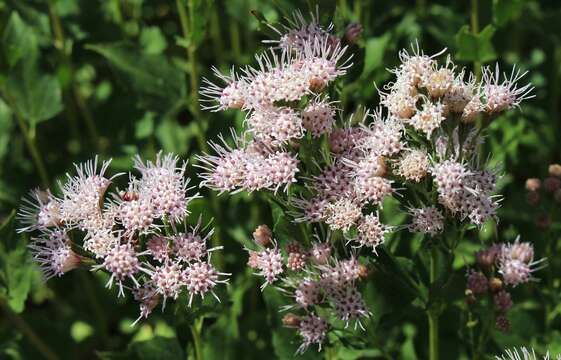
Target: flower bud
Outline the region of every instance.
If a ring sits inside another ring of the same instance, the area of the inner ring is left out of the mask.
[[[561,179],[560,179],[556,177],[547,177],[543,182],[544,189],[548,192],[552,192],[552,193],[561,188]]]
[[[359,278],[363,280],[368,278],[370,272],[367,266],[361,264],[359,265],[358,274]]]
[[[493,293],[497,292],[502,289],[503,284],[501,280],[500,279],[496,277],[492,277],[489,281],[489,288]]]
[[[482,272],[473,272],[468,275],[467,283],[467,287],[474,295],[478,295],[485,294],[488,290],[488,280]]]
[[[259,252],[255,251],[249,251],[249,256],[247,264],[250,267],[255,269],[258,268],[259,262]]]
[[[552,176],[559,178],[561,178],[561,165],[559,164],[551,164],[548,169],[549,175]]]
[[[300,323],[300,317],[292,313],[288,313],[282,318],[282,322],[285,327],[299,327]]]
[[[507,317],[503,315],[501,315],[496,318],[496,324],[495,322],[496,329],[502,331],[502,332],[506,332],[510,331],[511,327],[511,324]]]
[[[466,304],[470,305],[474,305],[477,301],[477,300],[473,293],[470,289],[466,289],[465,292],[465,300]]]
[[[479,265],[483,268],[489,270],[494,265],[497,255],[499,254],[500,248],[498,245],[494,245],[490,247],[490,248],[479,251],[476,254],[476,260]]]
[[[537,206],[540,202],[540,196],[538,192],[536,191],[531,191],[529,192],[528,192],[526,197],[527,201],[528,204],[532,206]]]
[[[512,308],[512,304],[513,305],[510,293],[504,290],[501,290],[501,291],[494,295],[494,297],[493,297],[496,310],[502,313],[505,313]]]
[[[536,191],[540,189],[541,187],[541,180],[537,178],[530,178],[526,180],[526,189],[529,191]]]
[[[345,33],[345,39],[348,43],[353,44],[357,42],[360,38],[362,34],[363,30],[363,28],[361,24],[357,23],[352,23],[347,26]]]
[[[259,245],[264,247],[271,243],[272,236],[272,232],[268,226],[264,224],[257,227],[253,234],[254,241]]]

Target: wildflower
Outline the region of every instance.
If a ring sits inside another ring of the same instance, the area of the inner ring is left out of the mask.
[[[308,255],[300,251],[297,251],[293,252],[289,252],[287,262],[287,266],[290,270],[295,271],[300,271],[304,268]]]
[[[561,179],[560,179],[556,177],[548,177],[544,179],[543,184],[544,189],[545,191],[553,193],[560,188],[561,188]]]
[[[93,253],[96,258],[102,258],[106,256],[112,249],[120,243],[119,235],[116,235],[112,230],[108,229],[99,229],[97,230],[89,231],[84,239],[83,245],[84,249]]]
[[[223,87],[213,83],[209,80],[205,78],[202,80],[204,85],[200,91],[201,97],[201,107],[203,110],[218,111],[229,109],[239,109],[244,107],[246,103],[246,99],[247,95],[246,91],[247,85],[246,81],[237,74],[232,67],[229,75],[224,75],[217,69],[214,67],[212,68],[214,75],[226,85]]]
[[[347,42],[351,44],[353,44],[357,42],[360,38],[362,34],[363,30],[363,28],[361,24],[357,23],[350,23],[346,28],[344,37]]]
[[[487,293],[488,289],[488,281],[484,274],[480,272],[473,271],[469,273],[467,281],[467,288],[472,291],[473,294],[477,295],[481,295]]]
[[[408,231],[415,232],[425,234],[429,234],[430,236],[434,236],[443,231],[444,225],[444,218],[441,212],[435,207],[423,207],[425,208],[410,209],[410,213],[412,217],[411,224],[408,225]]]
[[[297,222],[304,222],[311,223],[323,221],[326,218],[328,201],[322,198],[313,198],[309,200],[303,199],[293,199],[292,202],[295,208],[299,209],[304,213],[302,214],[296,215],[295,220]]]
[[[395,191],[392,187],[392,181],[382,177],[373,176],[375,177],[361,178],[355,178],[355,189],[356,195],[358,200],[362,202],[370,202],[374,204],[378,204],[382,203],[383,199],[387,196],[391,195]]]
[[[355,330],[358,324],[363,331],[365,329],[360,321],[360,317],[369,317],[370,315],[359,292],[356,288],[350,286],[348,287],[343,287],[338,289],[333,292],[333,301],[335,306],[335,310],[339,319],[346,322],[347,326],[350,320],[355,320]]]
[[[526,189],[529,191],[538,191],[541,187],[541,180],[536,178],[530,178],[526,180]]]
[[[295,300],[299,307],[305,308],[316,305],[320,302],[321,298],[321,287],[320,283],[314,280],[306,278],[299,283],[297,288],[294,294]]]
[[[534,88],[530,83],[519,88],[517,83],[521,78],[525,76],[527,72],[521,73],[520,69],[513,68],[509,77],[503,73],[504,80],[500,83],[500,73],[498,64],[497,62],[494,73],[491,67],[483,67],[483,83],[482,90],[485,100],[485,108],[488,113],[496,113],[519,105],[524,100],[535,97],[535,95],[530,95]]]
[[[401,123],[392,118],[383,119],[382,110],[380,109],[371,115],[367,114],[367,116],[371,116],[374,120],[368,127],[363,127],[364,131],[363,137],[360,141],[360,148],[369,153],[380,156],[391,156],[396,154],[402,150],[404,145],[401,140],[403,131],[403,127]]]
[[[269,248],[262,251],[258,252],[257,263],[257,267],[259,270],[259,275],[265,277],[265,283],[261,287],[263,290],[267,285],[271,284],[278,279],[278,276],[283,273],[283,261],[282,256],[279,249],[275,246],[273,249]]]
[[[32,239],[32,244],[29,245],[34,260],[39,264],[40,268],[46,279],[49,279],[55,276],[60,277],[65,273],[78,267],[82,263],[82,258],[72,250],[65,232],[55,231],[47,234],[48,238],[38,238]]]
[[[343,197],[333,203],[328,204],[326,207],[326,212],[327,216],[325,222],[329,225],[332,230],[339,230],[348,231],[358,220],[362,214],[361,209],[358,205],[348,198]]]
[[[317,97],[309,104],[304,109],[301,114],[303,127],[311,132],[312,136],[317,138],[324,134],[332,133],[331,132],[335,122],[335,109],[331,104],[324,99]]]
[[[497,316],[495,322],[495,326],[497,329],[498,330],[504,332],[509,332],[511,328],[511,323],[506,316],[502,315],[498,315],[500,316]]]
[[[506,285],[516,286],[519,284],[527,282],[533,279],[532,273],[540,269],[537,265],[541,264],[545,259],[535,261],[533,247],[528,243],[520,243],[518,237],[515,242],[511,244],[503,244],[499,256],[499,273],[501,274]]]
[[[22,203],[18,212],[18,219],[23,226],[17,230],[18,233],[25,232],[30,232],[36,230],[44,230],[51,227],[57,226],[62,224],[59,201],[48,191],[43,191],[39,189],[33,189],[30,193],[28,198],[23,198]]]
[[[328,330],[328,324],[326,320],[320,317],[313,314],[310,314],[300,319],[298,328],[298,332],[302,339],[302,343],[296,352],[301,353],[305,352],[310,345],[314,344],[318,344],[318,351],[321,351],[321,346],[324,340]]]
[[[168,238],[160,235],[157,235],[152,237],[148,240],[146,245],[147,249],[150,253],[154,259],[162,263],[168,260],[171,254],[171,250]]]
[[[213,234],[213,231],[209,232],[203,239],[197,232],[195,229],[193,231],[185,233],[180,233],[172,237],[173,246],[175,255],[181,260],[185,262],[197,262],[207,254],[206,240]]]
[[[188,306],[191,306],[194,296],[199,295],[204,298],[205,294],[209,292],[220,302],[220,300],[212,289],[219,283],[226,283],[228,279],[219,280],[219,276],[228,276],[231,274],[219,272],[207,262],[196,262],[189,264],[185,271],[185,284],[190,294]]]
[[[382,223],[381,222],[377,213],[375,214],[370,214],[363,216],[359,222],[357,227],[358,235],[354,240],[358,243],[360,247],[365,246],[372,248],[373,252],[376,253],[376,248],[384,242],[384,238],[385,234],[389,233],[390,227]]]
[[[163,296],[163,307],[165,307],[166,299],[169,298],[177,299],[183,287],[186,283],[186,273],[178,262],[169,262],[169,261],[155,268],[151,277],[151,281],[156,292],[162,296]]]
[[[409,181],[418,182],[426,176],[429,169],[429,159],[426,151],[416,149],[408,151],[399,159],[397,163],[396,174],[404,178]]]
[[[328,243],[322,242],[324,243],[315,243],[312,248],[311,252],[311,256],[314,261],[319,265],[326,265],[331,255],[331,247]]]
[[[559,164],[550,164],[548,168],[548,172],[550,176],[555,176],[553,177],[561,178],[561,165]]]
[[[138,318],[133,322],[132,326],[136,325],[141,319],[145,319],[150,315],[153,310],[158,304],[160,300],[160,297],[149,283],[146,283],[145,285],[132,291],[133,293],[134,299],[140,303],[140,314]]]
[[[434,103],[430,101],[426,100],[422,105],[422,109],[412,116],[408,122],[413,126],[413,128],[425,134],[428,139],[432,135],[433,131],[440,127],[440,124],[445,120],[444,111],[444,106],[439,102]]]
[[[505,313],[512,308],[513,303],[510,295],[511,294],[504,290],[502,290],[497,293],[493,297],[496,310],[502,313]]]

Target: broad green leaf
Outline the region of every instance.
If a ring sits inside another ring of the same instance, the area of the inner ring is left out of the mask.
[[[493,19],[494,23],[498,26],[503,26],[510,21],[515,20],[520,17],[522,10],[524,6],[524,0],[493,0]]]
[[[5,83],[3,91],[7,96],[10,104],[26,121],[33,125],[51,118],[55,116],[63,110],[62,93],[58,80],[52,75],[41,73],[36,62],[32,59],[25,58],[17,64],[9,74]]]
[[[153,134],[154,130],[154,122],[155,114],[152,112],[146,112],[142,118],[135,123],[135,138],[141,140],[139,139],[144,139],[148,137]]]
[[[155,55],[160,54],[167,48],[167,42],[165,37],[161,31],[158,27],[153,26],[151,27],[147,27],[142,29],[140,36],[140,42],[142,47],[145,54],[151,54]]]
[[[171,360],[182,360],[185,358],[181,346],[176,338],[168,338],[157,336],[149,340],[130,343],[130,351],[134,358],[141,360],[158,360],[162,359]]]
[[[117,69],[119,73],[124,76],[125,82],[137,93],[139,100],[138,105],[144,109],[158,111],[164,113],[175,111],[184,102],[186,92],[184,75],[182,71],[171,65],[163,55],[152,55],[143,53],[140,47],[130,44],[121,42],[108,44],[96,44],[86,45],[87,49],[95,51],[107,59],[111,65]]]
[[[384,54],[387,47],[391,38],[390,33],[385,33],[383,36],[371,38],[367,40],[365,45],[366,51],[364,63],[364,74],[368,74],[377,69],[383,68],[383,64]]]
[[[456,35],[456,46],[458,50],[456,57],[458,60],[467,61],[477,61],[483,63],[491,61],[497,57],[492,43],[492,38],[495,32],[494,26],[490,25],[486,26],[479,34],[473,34],[467,25],[462,27]]]
[[[3,51],[5,59],[10,67],[14,66],[18,61],[24,57],[30,59],[36,59],[38,52],[38,42],[32,28],[23,21],[18,13],[13,11],[4,30],[2,38]]]
[[[17,313],[22,312],[32,283],[33,265],[26,247],[26,242],[22,236],[15,235],[15,211],[11,215],[0,227],[0,296],[4,298],[7,303],[12,310]]]

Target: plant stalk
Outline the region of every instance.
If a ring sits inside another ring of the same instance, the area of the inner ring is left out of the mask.
[[[439,342],[438,331],[439,333],[438,313],[434,306],[435,305],[431,305],[427,312],[428,317],[429,335],[429,360],[439,360],[439,347],[438,349]],[[434,246],[431,250],[430,273],[430,279],[431,293],[434,289],[433,287],[436,280],[436,264],[437,250]]]
[[[26,124],[24,120],[18,112],[14,108],[14,113],[21,131],[23,135],[28,149],[30,153],[34,163],[37,171],[41,180],[42,186],[47,190],[50,186],[49,176],[44,162],[40,154],[34,137],[30,133],[29,129]]]
[[[479,31],[479,7],[478,0],[471,0],[471,12],[470,16],[471,24],[471,30],[474,35],[478,35]],[[477,80],[481,79],[481,63],[478,61],[474,61],[473,68]]]
[[[201,331],[203,323],[203,317],[201,317],[196,319],[194,323],[191,327],[191,332],[193,340],[195,357],[196,360],[201,360],[203,359],[201,342]]]

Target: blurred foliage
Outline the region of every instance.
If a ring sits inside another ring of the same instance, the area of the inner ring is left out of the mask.
[[[523,191],[525,178],[542,174],[547,164],[561,159],[561,3],[557,1],[493,0],[450,1],[270,0],[0,0],[0,219],[0,359],[59,359],[182,359],[193,354],[193,339],[189,330],[195,317],[178,315],[170,308],[135,327],[129,326],[138,313],[135,303],[103,288],[104,278],[79,270],[45,284],[30,262],[25,237],[14,234],[13,211],[29,188],[52,184],[76,163],[94,156],[113,157],[111,172],[128,170],[132,153],[152,158],[159,149],[189,158],[208,149],[207,140],[226,133],[231,125],[240,129],[243,121],[236,112],[206,113],[199,111],[198,90],[201,78],[210,74],[211,65],[225,71],[231,64],[250,64],[270,23],[274,23],[298,8],[307,13],[320,3],[321,23],[333,22],[338,35],[342,35],[347,24],[356,21],[364,26],[363,38],[352,48],[354,66],[338,89],[341,108],[351,112],[360,103],[374,108],[378,101],[374,83],[380,86],[390,77],[386,69],[398,63],[397,51],[415,41],[429,54],[447,47],[460,64],[469,68],[497,60],[507,69],[516,64],[525,69],[536,88],[536,98],[526,103],[522,113],[512,112],[496,120],[490,127],[488,146],[492,164],[500,164],[506,173],[501,185],[504,198],[499,228],[487,227],[460,246],[456,262],[439,266],[439,272],[455,272],[455,281],[442,287],[442,296],[450,304],[441,318],[442,353],[448,359],[466,359],[469,353],[468,328],[481,326],[467,320],[463,296],[465,263],[471,261],[480,244],[495,236],[510,241],[517,234],[535,243],[539,254],[544,248],[545,235],[537,231]],[[265,195],[218,196],[202,191],[205,196],[194,204],[194,213],[213,220],[217,230],[214,241],[225,246],[224,268],[235,275],[226,292],[220,293],[223,304],[204,317],[201,346],[205,359],[292,358],[299,343],[293,332],[282,328],[277,308],[288,300],[269,290],[261,294],[257,281],[245,267],[246,255],[242,250],[256,224],[273,224],[282,241],[298,236],[281,208],[268,205]],[[381,255],[365,295],[373,316],[364,338],[347,334],[345,342],[332,337],[325,356],[336,359],[383,358],[421,359],[426,357],[426,321],[407,284],[394,281],[391,269],[413,276],[426,276],[426,254],[417,253],[419,239],[398,232],[388,242],[388,249],[397,256],[395,262]],[[545,327],[540,283],[514,293],[513,330],[508,334],[494,334],[483,351],[494,355],[506,346],[533,345],[539,351],[561,351],[561,307],[558,300]],[[400,223],[398,209],[388,204],[383,215],[393,223]],[[552,281],[548,296],[559,299],[559,275]],[[312,349],[301,358],[318,358]],[[558,245],[559,236],[546,240]]]

